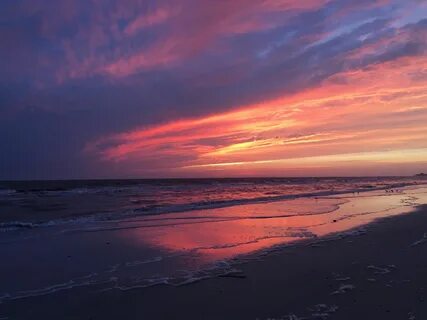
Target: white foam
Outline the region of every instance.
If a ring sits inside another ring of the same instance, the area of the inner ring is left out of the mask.
[[[11,195],[16,193],[16,190],[12,189],[0,189],[0,196],[6,196]]]
[[[391,272],[391,269],[396,268],[394,267],[390,268],[374,266],[375,265],[371,265],[367,266],[368,269],[374,272],[374,274],[380,275],[387,274]]]
[[[39,289],[29,290],[20,291],[14,294],[9,293],[3,294],[0,298],[0,304],[8,300],[14,300],[31,297],[40,296],[51,294],[56,292],[71,289],[77,287],[86,286],[97,282],[89,279],[96,276],[96,273],[93,273],[86,276],[67,281],[63,283],[55,284]]]
[[[0,223],[0,231],[14,231],[25,228],[34,228],[68,224],[80,224],[88,222],[118,221],[129,218],[174,213],[214,209],[242,205],[281,201],[303,198],[309,198],[338,196],[351,197],[352,193],[377,191],[386,189],[391,187],[395,188],[398,187],[411,186],[418,189],[412,182],[401,182],[403,183],[365,185],[356,183],[356,187],[349,187],[342,189],[337,189],[331,188],[327,190],[275,195],[271,196],[265,195],[258,197],[238,199],[223,199],[209,200],[187,203],[170,204],[164,203],[154,206],[147,206],[140,208],[133,207],[128,209],[118,210],[111,212],[100,212],[77,218],[62,218],[39,222],[15,221]],[[56,191],[46,191],[45,193],[57,195],[70,194],[78,194],[119,193],[125,191],[136,190],[140,190],[141,186],[128,186],[120,187],[104,186],[106,187],[82,188],[77,188],[68,190]],[[0,195],[13,196],[18,193],[11,189],[0,189]],[[337,182],[338,185],[344,182]],[[309,186],[309,183],[304,186]]]
[[[157,262],[159,262],[163,260],[163,257],[160,256],[149,259],[143,260],[139,260],[125,263],[125,266],[128,267],[132,267],[144,264],[152,263]]]
[[[422,238],[419,240],[418,240],[411,244],[411,246],[417,246],[426,242],[427,242],[427,233],[424,233]]]
[[[355,290],[355,286],[351,284],[343,284],[335,291],[331,293],[331,295],[344,294],[353,290],[354,288]]]

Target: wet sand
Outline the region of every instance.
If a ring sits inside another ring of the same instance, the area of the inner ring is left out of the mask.
[[[251,261],[238,266],[239,272],[178,287],[163,285],[126,291],[114,290],[103,292],[87,292],[87,288],[83,287],[48,295],[10,301],[0,306],[0,319],[60,319],[293,319],[427,319],[427,286],[427,205],[411,213],[380,220],[346,236],[331,236],[317,240],[298,244],[267,255],[256,261]]]

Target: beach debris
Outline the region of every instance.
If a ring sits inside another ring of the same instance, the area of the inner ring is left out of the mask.
[[[416,246],[424,243],[427,242],[427,231],[420,240],[418,240],[411,244],[411,246]]]
[[[355,290],[355,286],[351,284],[343,284],[335,291],[331,293],[331,295],[344,294],[353,290],[354,288]]]

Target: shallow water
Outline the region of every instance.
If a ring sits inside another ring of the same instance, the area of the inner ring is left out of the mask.
[[[87,286],[93,290],[109,290],[114,288],[123,290],[160,284],[178,285],[230,272],[241,262],[249,257],[255,258],[273,248],[303,240],[316,241],[317,237],[335,233],[342,233],[381,218],[409,212],[417,205],[427,203],[427,187],[410,186],[389,191],[381,190],[324,196],[304,197],[279,201],[240,205],[218,208],[152,215],[141,215],[112,220],[83,220],[78,223],[53,224],[38,228],[21,228],[0,232],[0,254],[2,261],[0,268],[0,301],[6,304],[8,300],[37,295],[48,294],[78,286]]]
[[[89,221],[112,220],[138,216],[157,215],[165,213],[224,207],[236,205],[288,199],[318,195],[328,195],[348,192],[398,187],[425,182],[424,180],[410,177],[395,178],[371,177],[369,178],[272,178],[218,179],[160,180],[128,180],[44,181],[0,182],[0,230],[32,227],[72,222],[76,223]]]

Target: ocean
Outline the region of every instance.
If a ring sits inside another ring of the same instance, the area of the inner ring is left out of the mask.
[[[365,225],[378,219],[409,212],[418,205],[427,203],[427,181],[421,177],[365,177],[361,178],[263,178],[229,179],[137,180],[107,180],[0,182],[0,255],[2,259],[0,266],[0,304],[31,296],[45,295],[78,287],[87,287],[89,291],[127,290],[158,285],[178,286],[212,277],[236,274],[239,264],[252,259],[259,259],[270,252],[303,241],[314,244],[322,237],[330,235],[342,236],[363,233]]]
[[[0,228],[29,227],[46,224],[65,223],[93,220],[112,220],[135,216],[156,215],[167,213],[216,208],[252,203],[265,202],[304,197],[320,196],[379,189],[393,188],[422,183],[425,179],[414,177],[378,177],[344,178],[241,178],[219,179],[175,179],[153,180],[80,180],[36,181],[0,181]]]

